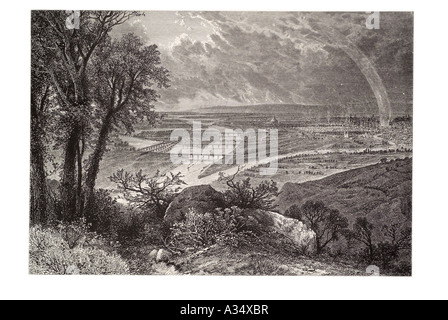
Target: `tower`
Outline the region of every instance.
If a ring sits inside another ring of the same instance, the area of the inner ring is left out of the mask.
[[[271,120],[269,124],[271,125],[269,126],[276,128],[274,127],[278,127],[279,123],[279,122],[276,117],[275,114],[274,116]]]

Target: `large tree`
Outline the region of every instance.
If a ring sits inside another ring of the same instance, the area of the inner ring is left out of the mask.
[[[81,11],[79,17],[79,28],[67,28],[66,23],[68,16],[65,11],[32,11],[32,30],[40,30],[42,37],[34,39],[33,46],[39,47],[39,57],[36,61],[41,69],[49,76],[52,86],[56,92],[62,116],[59,127],[60,133],[60,142],[63,147],[64,155],[63,170],[61,180],[61,197],[63,209],[64,219],[73,221],[80,213],[82,208],[81,195],[82,171],[82,158],[85,147],[84,141],[89,129],[92,109],[91,104],[92,100],[89,94],[89,71],[91,58],[99,45],[105,41],[109,32],[116,26],[139,14],[135,12],[117,11]]]
[[[160,53],[155,45],[145,45],[140,38],[132,34],[126,34],[121,39],[113,40],[108,39],[100,47],[92,61],[92,69],[91,94],[96,111],[94,119],[98,119],[96,124],[99,134],[96,140],[93,152],[90,157],[86,180],[87,213],[89,217],[89,208],[92,204],[95,186],[101,160],[105,152],[110,132],[114,129],[123,127],[129,132],[133,132],[133,125],[137,122],[145,120],[151,123],[155,120],[154,106],[153,104],[159,97],[154,87],[168,87],[168,71],[161,64]]]

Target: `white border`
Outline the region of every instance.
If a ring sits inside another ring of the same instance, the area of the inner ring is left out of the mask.
[[[209,1],[113,1],[93,3],[85,0],[78,0],[70,4],[54,1],[41,1],[15,2],[3,11],[0,21],[2,37],[1,61],[3,68],[2,72],[1,135],[2,142],[1,173],[3,177],[1,185],[2,204],[0,215],[0,298],[5,299],[353,299],[434,299],[447,298],[447,272],[446,237],[448,233],[448,211],[445,205],[447,194],[445,165],[447,144],[442,139],[446,137],[447,118],[446,92],[446,22],[445,13],[439,2],[402,1],[376,0],[368,5],[358,1],[258,1],[250,4],[237,0],[217,2]],[[415,37],[416,49],[414,106],[415,129],[414,184],[414,276],[410,278],[378,278],[228,277],[37,277],[27,276],[29,148],[29,91],[30,9],[131,9],[154,10],[222,10],[328,11],[415,11]]]

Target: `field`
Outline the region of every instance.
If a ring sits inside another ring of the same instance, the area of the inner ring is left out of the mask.
[[[259,175],[260,167],[267,166],[267,163],[247,162],[240,169],[239,178],[250,178],[256,183],[269,179],[276,181],[281,188],[287,182],[296,183],[317,180],[345,171],[379,163],[386,160],[402,159],[412,156],[412,122],[392,126],[387,129],[381,129],[373,118],[346,118],[342,117],[326,118],[314,118],[305,117],[301,114],[287,113],[277,110],[270,113],[214,113],[209,110],[205,112],[165,113],[157,126],[138,125],[133,135],[117,134],[112,141],[102,163],[98,183],[98,187],[110,189],[114,187],[109,181],[108,177],[119,169],[135,172],[141,169],[147,174],[151,174],[158,170],[165,172],[182,173],[187,186],[209,184],[218,190],[222,188],[221,184],[217,181],[220,173],[234,174],[237,169],[236,165],[201,163],[177,166],[172,164],[170,158],[170,145],[160,150],[143,150],[148,147],[165,146],[170,140],[170,135],[174,129],[184,129],[192,134],[194,121],[201,121],[202,131],[211,128],[216,129],[222,132],[226,129],[278,129],[278,169],[275,175],[267,177]],[[246,142],[245,161],[249,149],[257,151],[257,145],[253,146]],[[267,141],[268,154],[270,145]],[[208,142],[202,142],[204,147]]]

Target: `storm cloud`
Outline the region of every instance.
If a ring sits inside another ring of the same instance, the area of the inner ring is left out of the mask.
[[[365,74],[347,51],[342,48],[335,34],[352,44],[369,61],[382,82],[392,103],[412,103],[413,75],[413,15],[409,13],[381,13],[381,30],[367,30],[365,23],[368,15],[364,13],[296,13],[218,12],[179,12],[170,17],[166,16],[163,21],[157,21],[157,13],[147,13],[147,21],[143,19],[116,32],[134,31],[151,43],[159,44],[164,64],[171,72],[171,87],[163,91],[160,103],[161,109],[180,110],[219,105],[233,106],[255,104],[332,104],[359,103],[375,100],[375,94]],[[160,29],[165,26],[165,35]]]

